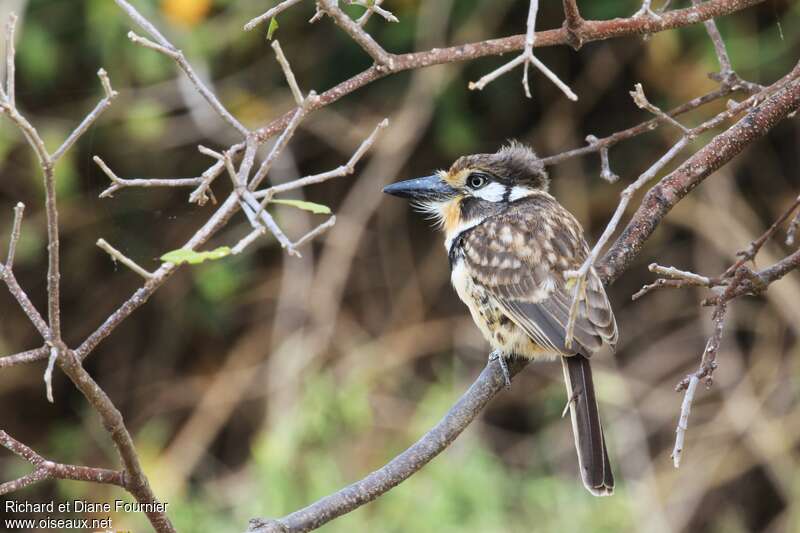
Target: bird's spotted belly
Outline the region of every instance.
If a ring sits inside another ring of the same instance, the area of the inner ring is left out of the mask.
[[[462,261],[458,261],[453,267],[451,274],[451,281],[459,297],[468,307],[474,321],[493,350],[498,350],[507,356],[520,356],[530,358],[539,358],[549,353],[530,339],[528,335],[507,316],[497,303],[493,296],[481,286],[473,282]]]

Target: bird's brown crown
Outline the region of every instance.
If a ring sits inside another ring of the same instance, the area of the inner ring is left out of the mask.
[[[519,185],[544,191],[548,191],[549,179],[542,163],[533,150],[529,147],[516,141],[511,141],[494,153],[466,155],[461,157],[454,162],[448,171],[442,173],[443,179],[451,186],[457,188],[463,187],[469,174],[476,171],[484,172],[490,175],[493,180],[512,185]]]

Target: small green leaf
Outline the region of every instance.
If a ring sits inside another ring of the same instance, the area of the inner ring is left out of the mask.
[[[270,21],[267,33],[267,39],[271,41],[275,32],[279,27],[278,21],[274,16]]]
[[[315,214],[331,214],[331,210],[328,206],[306,201],[286,199],[272,199],[271,203],[286,205],[312,212]]]
[[[161,261],[177,264],[187,263],[190,264],[200,264],[207,260],[215,260],[230,255],[231,250],[228,246],[223,246],[210,251],[197,252],[192,250],[184,249],[179,249],[168,252],[160,257]]]

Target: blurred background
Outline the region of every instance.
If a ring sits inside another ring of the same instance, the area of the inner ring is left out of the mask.
[[[271,173],[273,183],[323,171],[343,163],[382,117],[391,123],[354,174],[297,193],[333,208],[339,222],[326,235],[303,249],[303,259],[288,257],[267,237],[241,256],[184,268],[101,344],[85,364],[127,419],[151,483],[180,531],[242,532],[251,516],[280,517],[377,469],[424,433],[466,389],[484,366],[488,348],[449,285],[449,268],[440,236],[402,201],[383,196],[380,188],[396,179],[428,174],[466,153],[493,151],[508,138],[521,139],[545,156],[583,145],[586,134],[604,136],[651,118],[632,103],[627,91],[640,81],[651,101],[666,109],[716,88],[706,74],[719,68],[703,26],[639,37],[536,51],[581,97],[573,104],[537,72],[532,72],[533,100],[525,99],[518,70],[473,93],[466,86],[509,57],[432,67],[379,80],[309,117]],[[711,330],[710,309],[699,306],[704,290],[660,291],[632,303],[630,296],[654,277],[646,269],[651,261],[716,276],[800,194],[800,129],[796,118],[785,121],[699,187],[670,213],[629,270],[609,289],[621,332],[618,352],[594,358],[595,379],[618,489],[612,498],[593,499],[580,484],[569,422],[559,417],[566,401],[560,364],[531,364],[438,459],[381,499],[325,526],[321,531],[510,532],[524,531],[787,532],[800,530],[800,276],[791,273],[760,298],[741,298],[731,305],[713,388],[697,392],[682,467],[674,470],[670,456],[682,396],[673,386],[696,367]],[[210,165],[197,143],[221,150],[237,140],[163,56],[129,43],[130,20],[109,0],[2,0],[0,19],[19,13],[17,102],[53,150],[102,95],[95,71],[103,66],[121,96],[57,169],[62,245],[63,322],[67,344],[75,347],[142,283],[139,277],[113,261],[93,244],[101,236],[148,269],[156,269],[159,255],[179,247],[215,210],[187,204],[189,189],[127,189],[98,200],[109,181],[90,159],[98,154],[122,177],[192,177]],[[209,77],[222,101],[248,126],[262,125],[294,106],[266,37],[266,27],[246,34],[240,27],[272,3],[252,0],[135,0],[135,4]],[[0,372],[0,427],[54,461],[117,468],[116,454],[98,419],[75,388],[57,370],[54,405],[45,399],[42,362]],[[408,52],[524,32],[527,2],[504,0],[386,0],[399,24],[372,17],[366,29],[391,52]],[[45,309],[46,241],[42,184],[33,155],[8,120],[0,120],[0,246],[7,242],[15,202],[27,205],[15,272],[40,311]],[[594,155],[551,167],[552,191],[596,240],[618,202],[619,193],[677,140],[676,131],[665,127],[612,148],[611,167],[622,179],[613,185],[599,179],[599,158]],[[747,80],[769,84],[793,68],[800,49],[800,3],[772,0],[718,21],[736,70]],[[309,26],[314,4],[308,0],[281,15],[277,34],[302,88],[320,92],[370,66],[368,56],[328,20]],[[0,293],[0,356],[40,346],[42,341],[4,289]],[[44,482],[7,497],[32,501],[129,498],[121,489],[75,482]],[[578,2],[585,18],[627,17],[639,8],[637,1]],[[295,239],[322,219],[278,205],[273,214]],[[0,481],[28,473],[30,466],[2,449]],[[250,227],[239,214],[210,246],[235,243]],[[543,2],[537,28],[562,25],[561,2]],[[788,254],[781,232],[757,257],[762,267]],[[115,529],[150,530],[142,515],[114,515]],[[721,100],[681,119],[690,126],[724,108]],[[217,198],[225,198],[230,186],[221,178],[214,187]]]

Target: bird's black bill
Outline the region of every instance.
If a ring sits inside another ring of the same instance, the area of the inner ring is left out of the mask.
[[[399,182],[390,185],[384,188],[382,192],[400,197],[418,201],[445,201],[455,196],[456,190],[443,181],[439,175],[433,175]]]

